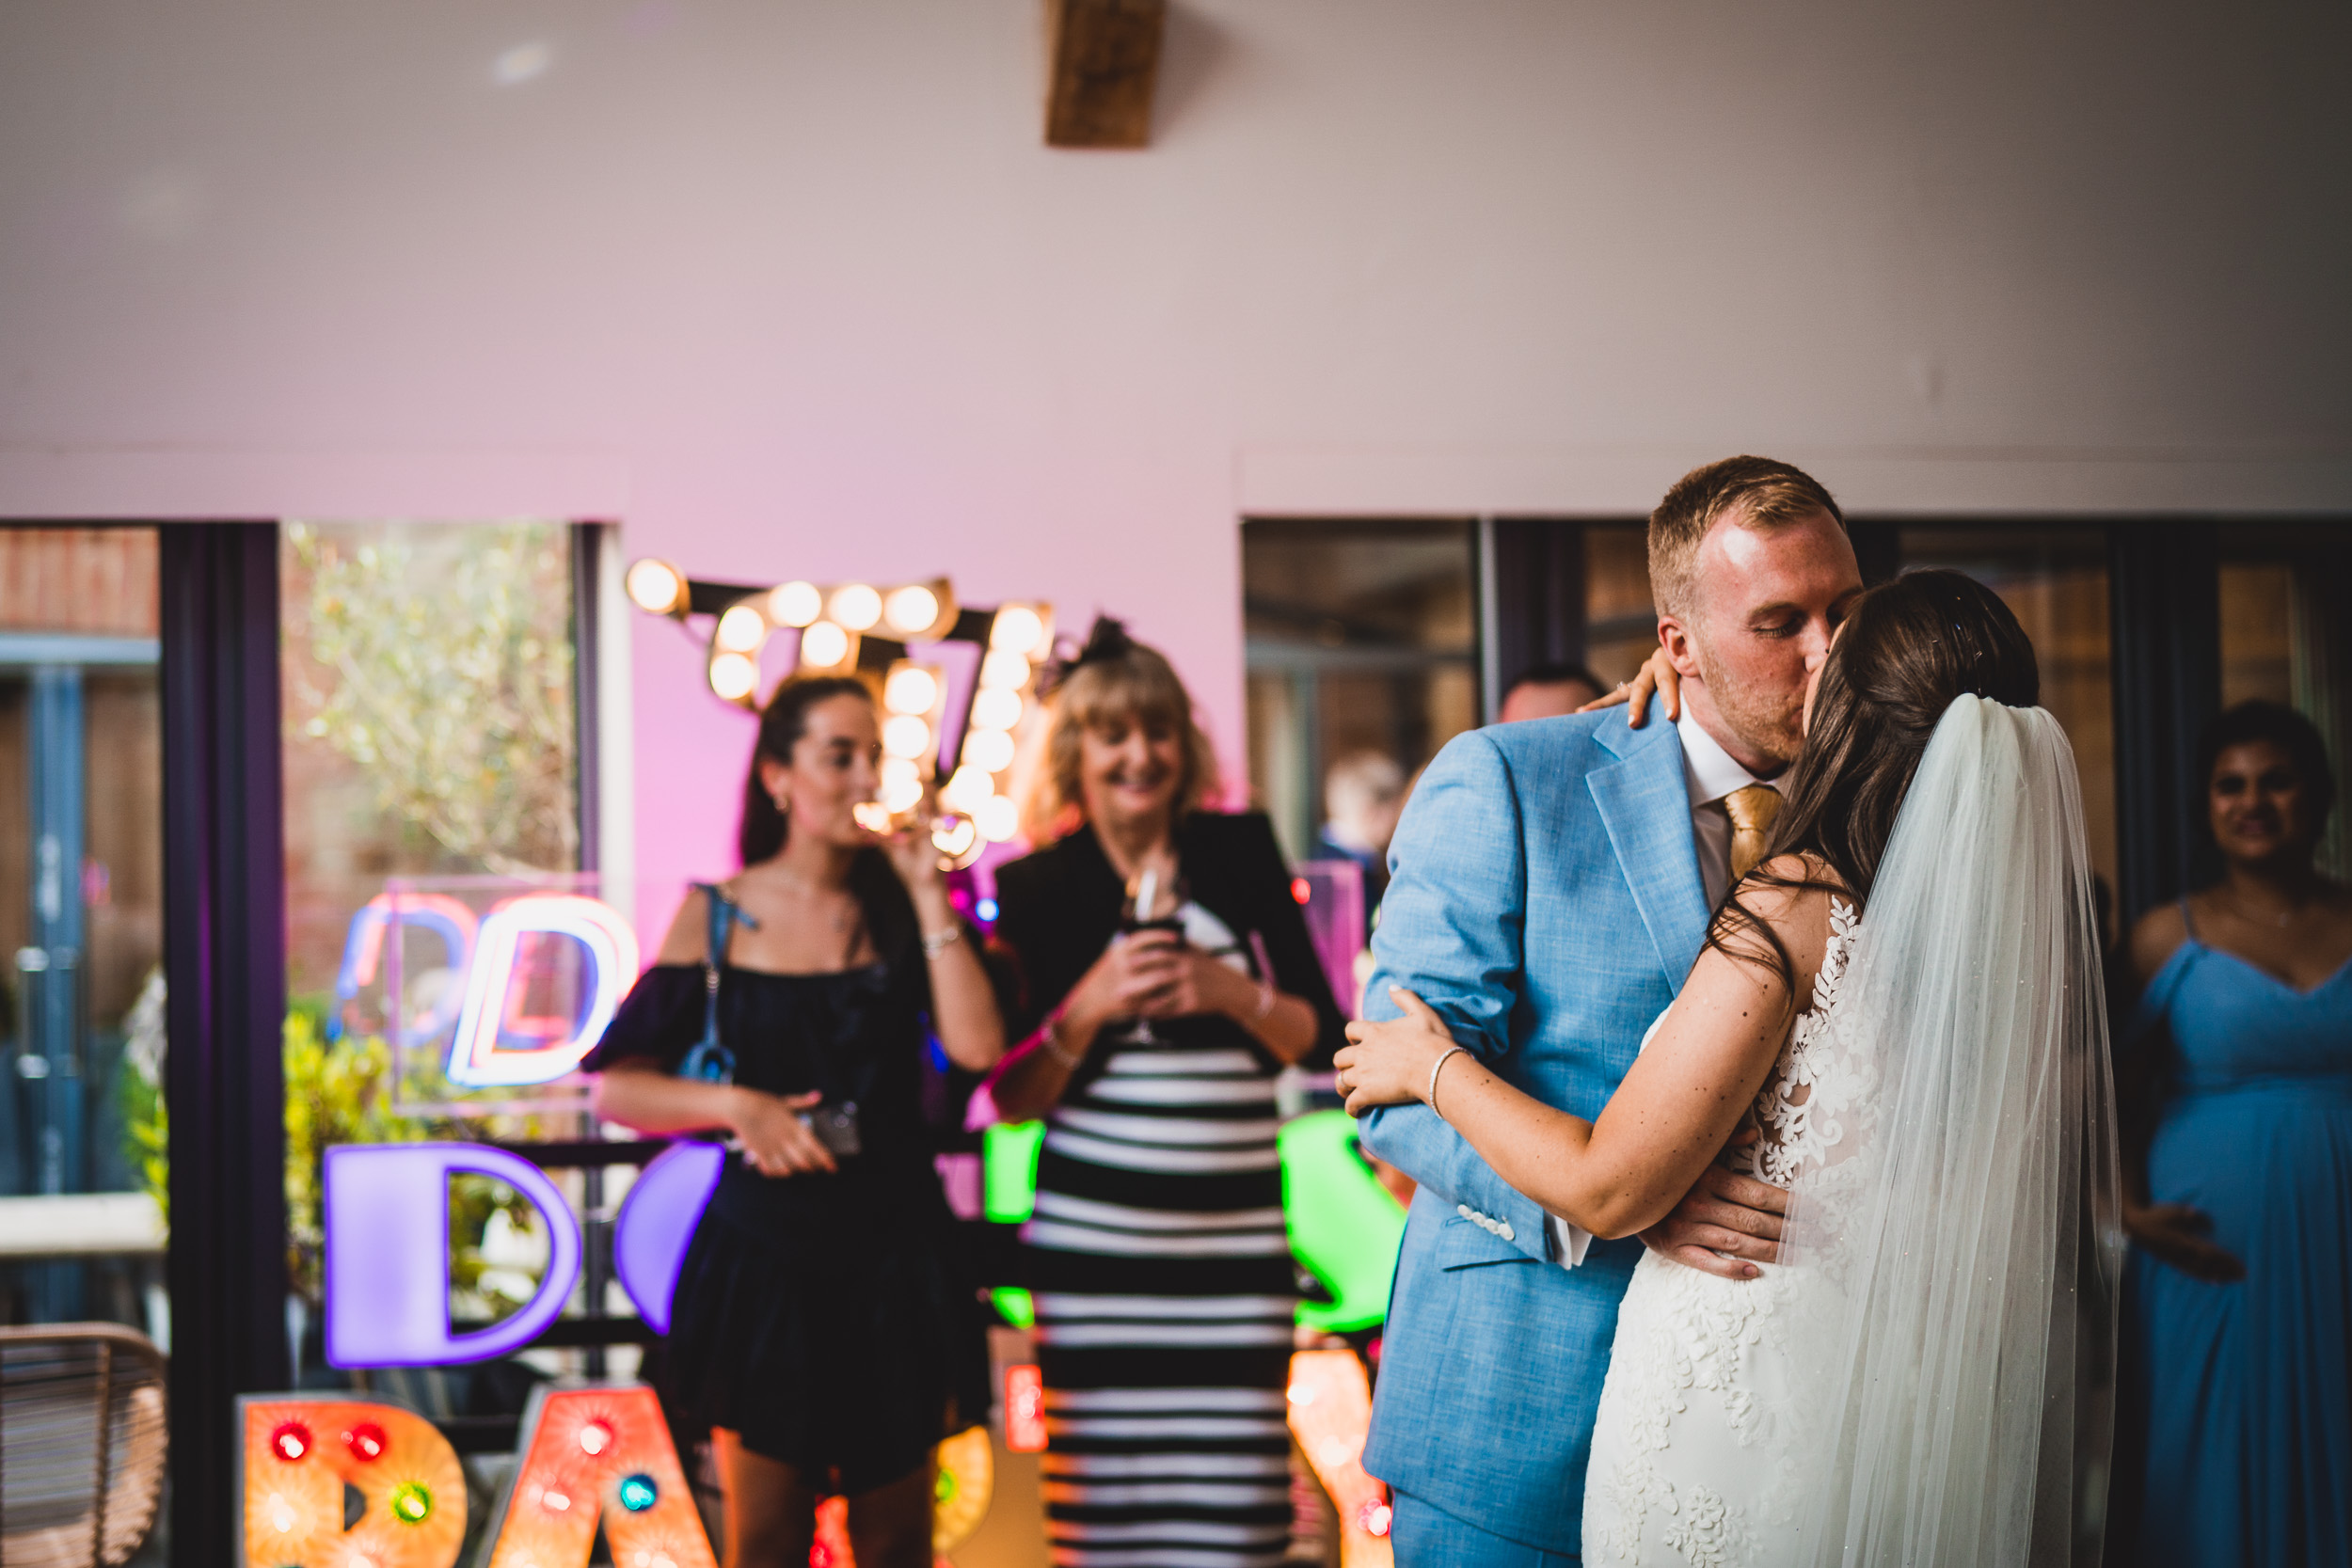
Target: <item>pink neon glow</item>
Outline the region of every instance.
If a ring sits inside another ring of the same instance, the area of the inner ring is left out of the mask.
[[[465,990],[465,999],[449,1052],[447,1076],[454,1084],[471,1088],[547,1083],[572,1071],[603,1033],[638,970],[639,951],[633,932],[617,912],[596,899],[564,894],[527,894],[500,904],[481,922]],[[500,1035],[508,1013],[521,938],[532,931],[568,937],[585,947],[592,964],[591,1002],[576,1032],[532,1050],[501,1049]]]

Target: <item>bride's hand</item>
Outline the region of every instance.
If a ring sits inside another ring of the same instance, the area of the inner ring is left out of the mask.
[[[1352,1022],[1345,1029],[1351,1044],[1335,1055],[1336,1086],[1345,1098],[1345,1108],[1351,1116],[1360,1116],[1374,1106],[1409,1102],[1423,1096],[1433,1066],[1455,1043],[1440,1017],[1415,994],[1400,987],[1390,987],[1390,995],[1404,1011],[1404,1016],[1391,1021]]]
[[[1678,720],[1680,711],[1679,678],[1662,646],[1653,652],[1629,682],[1622,683],[1614,690],[1576,710],[1581,713],[1594,711],[1623,704],[1629,705],[1628,721],[1629,728],[1642,727],[1652,692],[1657,695],[1668,721]]]

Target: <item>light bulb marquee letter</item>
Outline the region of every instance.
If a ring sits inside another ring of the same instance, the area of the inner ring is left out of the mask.
[[[489,1524],[487,1568],[586,1568],[600,1520],[615,1563],[659,1568],[716,1568],[656,1394],[644,1386],[551,1390],[543,1385],[533,1390],[523,1418],[518,1445],[521,1458]]]
[[[631,597],[642,610],[684,622],[691,616],[709,617],[705,677],[714,695],[754,712],[762,705],[760,653],[779,631],[796,635],[796,673],[863,673],[881,683],[885,722],[882,808],[894,816],[908,812],[933,783],[946,816],[933,824],[933,841],[950,863],[970,863],[986,843],[1012,839],[1020,831],[1019,811],[1009,792],[1017,735],[1036,708],[1036,673],[1055,647],[1052,607],[1041,601],[1009,602],[989,610],[961,606],[946,578],[886,587],[859,582],[826,585],[796,580],[771,587],[691,580],[672,563],[644,558],[626,576]],[[978,657],[958,714],[943,666],[909,657],[911,645],[973,645]]]
[[[246,1568],[333,1568],[368,1561],[381,1568],[453,1568],[462,1547],[468,1520],[467,1491],[458,1457],[443,1435],[421,1416],[389,1404],[338,1396],[245,1396],[238,1400],[242,1503],[238,1560]],[[346,1490],[358,1492],[362,1507],[347,1525]]]

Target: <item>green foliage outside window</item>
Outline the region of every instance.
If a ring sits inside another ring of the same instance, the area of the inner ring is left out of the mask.
[[[425,531],[381,529],[355,542],[350,531],[294,522],[287,527],[288,544],[310,583],[308,602],[288,611],[305,617],[314,669],[296,668],[289,724],[298,736],[324,742],[370,772],[381,808],[426,832],[447,853],[502,874],[569,868],[577,863],[570,570],[564,530],[540,523],[486,524]]]

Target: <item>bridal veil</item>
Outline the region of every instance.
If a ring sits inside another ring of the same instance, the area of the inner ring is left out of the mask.
[[[2115,1124],[2096,918],[2073,752],[2051,715],[1963,694],[1943,715],[1909,789],[1864,911],[1839,1010],[1840,1050],[1866,1088],[1843,1112],[1842,1159],[1800,1176],[1792,1188],[1786,1260],[1826,1275],[1825,1313],[1804,1330],[1818,1357],[1816,1476],[1806,1505],[1805,1560],[1821,1566],[2067,1564],[2088,1508],[2092,1531],[2103,1498],[2116,1292],[2122,1259]]]

